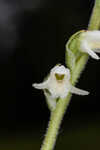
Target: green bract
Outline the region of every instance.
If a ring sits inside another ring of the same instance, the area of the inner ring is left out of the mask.
[[[80,51],[80,41],[82,40],[81,33],[85,32],[85,30],[82,30],[77,32],[73,35],[72,35],[66,45],[66,52],[65,57],[66,55],[65,60],[65,62],[68,68],[70,69],[71,73],[71,80],[72,84],[76,84],[75,83],[77,79],[80,75],[80,74],[84,68],[86,63],[88,59],[88,54],[84,53]]]

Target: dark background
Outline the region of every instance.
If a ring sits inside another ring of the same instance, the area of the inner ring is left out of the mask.
[[[49,117],[49,111],[46,105],[44,97],[43,92],[32,88],[32,83],[37,82],[41,82],[53,66],[54,67],[58,63],[65,64],[65,45],[68,39],[71,35],[79,30],[83,29],[87,29],[88,23],[94,2],[95,1],[89,0],[75,0],[77,1],[69,0],[19,0],[21,1],[13,0],[0,0],[0,138],[1,136],[0,148],[1,150],[5,149],[16,150],[38,150],[43,139],[43,138]],[[98,149],[99,145],[100,133],[100,91],[100,77],[100,61],[90,59],[77,85],[77,87],[90,91],[90,95],[82,97],[80,96],[74,95],[64,118],[60,132],[59,130],[60,135],[58,139],[56,149],[58,150],[63,149],[67,149],[71,150],[75,149],[79,150],[86,149],[86,150],[93,149]]]

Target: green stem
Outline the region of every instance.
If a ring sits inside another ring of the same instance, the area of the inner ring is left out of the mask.
[[[41,150],[52,150],[54,147],[58,133],[58,131],[60,127],[61,122],[63,118],[66,108],[67,109],[70,99],[71,95],[70,93],[67,97],[67,99],[59,99],[59,103],[58,101],[56,108],[51,114],[51,116],[48,128],[47,133],[45,137],[45,139],[42,146]]]
[[[90,30],[96,30],[100,29],[100,0],[95,0],[95,3],[92,14],[90,18],[90,20],[88,28]]]
[[[54,147],[57,137],[58,133],[61,123],[62,120],[65,112],[68,107],[68,105],[71,99],[71,94],[69,94],[66,99],[59,99],[59,100],[57,104],[56,108],[51,114],[50,120],[45,138],[43,144],[41,148],[41,150],[52,150]],[[88,29],[91,30],[98,30],[100,27],[100,18],[99,20],[100,14],[100,0],[96,0],[95,3],[95,4],[92,15],[90,21]],[[88,59],[88,56],[86,55],[84,55],[82,59],[79,62],[79,66],[78,64],[79,68],[78,66],[73,73],[74,75],[75,73],[75,77],[73,74],[72,82],[71,80],[72,84],[76,84],[75,83],[79,77],[81,72],[85,66],[86,63]]]

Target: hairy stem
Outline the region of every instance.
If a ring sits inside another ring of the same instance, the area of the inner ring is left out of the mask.
[[[70,93],[67,97],[67,99],[59,99],[59,103],[58,101],[56,109],[51,113],[50,123],[49,121],[49,123],[46,136],[45,135],[45,139],[41,148],[41,150],[52,150],[54,147],[58,133],[58,131],[60,127],[61,122],[63,118],[66,108],[67,109],[70,99],[71,95]]]
[[[71,99],[71,94],[69,94],[66,99],[59,99],[59,101],[58,102],[55,110],[51,112],[51,115],[47,131],[43,144],[41,148],[41,150],[52,150],[54,147],[57,137],[58,133],[61,123],[62,120],[65,112],[68,107],[68,105]],[[96,0],[95,3],[92,15],[91,14],[91,18],[90,20],[88,29],[91,30],[98,30],[100,27],[100,18],[99,20],[100,14],[100,0]],[[72,84],[75,84],[77,80],[80,76],[80,74],[84,68],[86,63],[88,59],[88,55],[84,55],[80,61],[79,60],[79,64],[72,73],[72,81],[71,79]]]

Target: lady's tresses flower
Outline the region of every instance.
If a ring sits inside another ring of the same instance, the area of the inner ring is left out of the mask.
[[[99,58],[100,60],[99,56],[95,53],[98,52],[96,53],[100,53],[100,31],[95,30],[93,31],[88,31],[82,32],[80,36],[82,37],[80,46],[80,50],[83,52],[87,53],[93,58],[98,60]]]
[[[52,70],[51,68],[50,74],[47,80],[42,83],[38,84],[33,84],[32,86],[38,89],[42,89],[43,90],[47,89],[48,90],[50,94],[52,99],[61,98],[65,98],[68,94],[68,92],[70,92],[74,94],[83,95],[88,95],[89,93],[89,92],[79,89],[73,86],[70,81],[70,71],[67,67],[66,69],[63,65],[59,65],[55,66]]]

